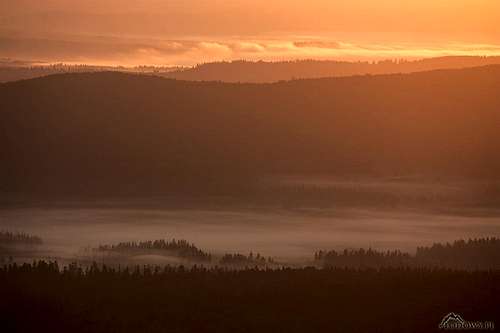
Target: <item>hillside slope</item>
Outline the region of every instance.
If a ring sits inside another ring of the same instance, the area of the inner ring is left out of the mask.
[[[269,173],[311,173],[383,175],[400,175],[413,174],[483,178],[498,177],[500,142],[500,65],[458,70],[446,70],[409,74],[304,80],[267,84],[242,84],[187,82],[118,73],[66,74],[0,85],[0,137],[2,168],[0,183],[3,191],[29,193],[42,192],[117,192],[138,193],[184,191],[217,191],[253,180]]]

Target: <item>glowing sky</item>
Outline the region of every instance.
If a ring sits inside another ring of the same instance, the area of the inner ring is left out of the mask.
[[[500,55],[500,0],[358,0],[343,1],[333,0],[90,0],[0,0],[0,58],[9,58],[50,61],[80,62],[133,65],[148,64],[183,65],[216,60],[245,59],[275,60],[305,58],[366,59],[472,54],[477,55]]]

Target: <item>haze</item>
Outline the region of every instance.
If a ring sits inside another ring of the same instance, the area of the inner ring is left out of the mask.
[[[153,64],[158,65],[189,65],[212,61],[240,59],[253,60],[279,60],[311,58],[357,60],[389,58],[417,58],[450,55],[500,55],[500,38],[496,24],[500,17],[500,2],[493,0],[396,1],[392,0],[327,1],[323,0],[299,1],[270,1],[256,0],[216,1],[196,0],[176,1],[168,0],[122,1],[110,0],[98,1],[84,0],[72,1],[50,0],[41,1],[29,0],[12,1],[0,0],[0,57],[35,61],[127,65]]]
[[[272,333],[427,332],[467,329],[493,330],[500,322],[500,71],[500,0],[0,0],[0,327],[2,332],[227,332]]]

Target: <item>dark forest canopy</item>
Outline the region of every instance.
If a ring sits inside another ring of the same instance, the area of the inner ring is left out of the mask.
[[[297,332],[438,332],[438,326],[444,316],[453,311],[467,320],[493,321],[498,326],[500,297],[500,271],[469,272],[448,270],[408,269],[357,270],[353,269],[249,269],[237,271],[219,268],[194,267],[190,269],[169,267],[159,268],[147,267],[132,269],[91,266],[84,269],[75,265],[62,269],[55,263],[38,262],[24,265],[11,264],[0,268],[0,322],[3,331],[36,332]]]
[[[500,66],[404,74],[303,80],[268,84],[234,84],[210,82],[191,82],[117,73],[66,74],[0,85],[0,137],[2,168],[0,187],[3,191],[26,193],[165,193],[185,191],[208,192],[241,191],[259,177],[273,173],[327,173],[337,175],[398,175],[417,174],[491,179],[499,176],[500,162],[499,102]]]

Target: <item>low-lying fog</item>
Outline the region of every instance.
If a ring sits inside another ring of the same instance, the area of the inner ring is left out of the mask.
[[[185,239],[212,253],[237,252],[247,253],[251,251],[280,258],[311,258],[315,250],[366,247],[381,249],[398,249],[413,252],[417,246],[466,238],[500,235],[500,218],[496,216],[461,216],[354,209],[346,209],[322,215],[294,213],[287,211],[264,212],[232,211],[120,209],[97,209],[87,208],[57,209],[26,208],[0,211],[0,224],[2,229],[22,231],[41,236],[46,244],[54,250],[53,256],[68,256],[83,247],[95,247],[101,244],[113,244],[121,241],[148,240],[167,238]]]
[[[69,258],[84,247],[95,247],[101,244],[113,244],[118,242],[163,239],[185,239],[211,254],[259,252],[263,255],[285,260],[310,260],[316,250],[354,248],[399,249],[413,253],[417,246],[430,245],[435,242],[444,242],[467,238],[500,236],[500,210],[495,205],[471,210],[445,207],[441,210],[418,209],[414,207],[362,206],[347,205],[308,209],[275,207],[228,208],[164,208],[122,204],[102,206],[83,205],[39,207],[29,206],[5,207],[0,210],[0,229],[25,232],[43,237],[45,246],[49,247],[51,256]],[[420,189],[422,184],[415,184]]]

